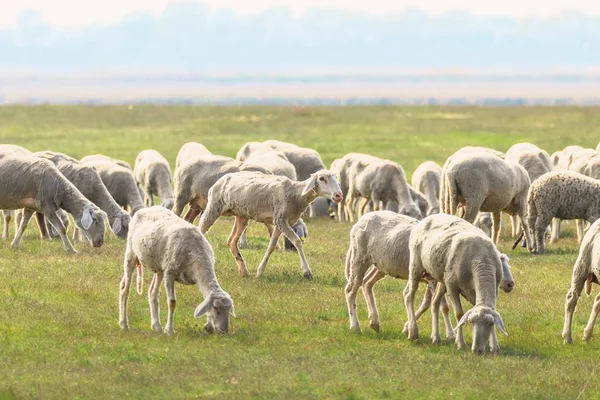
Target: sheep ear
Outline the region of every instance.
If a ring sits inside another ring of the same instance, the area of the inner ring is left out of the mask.
[[[468,318],[470,315],[472,311],[472,309],[468,311],[467,311],[459,321],[454,330],[455,331],[460,327],[465,324],[468,320]]]
[[[502,332],[503,333],[508,336],[508,334],[505,328],[501,317],[499,313],[495,311],[494,316],[494,322]]]
[[[206,314],[212,305],[212,296],[208,295],[205,299],[195,310],[194,315],[196,317],[200,317]]]
[[[304,196],[314,189],[316,185],[317,181],[317,179],[316,175],[311,175],[311,177],[304,188],[301,194],[303,196]]]
[[[86,206],[83,211],[83,214],[81,218],[81,223],[83,228],[87,230],[92,224],[93,222],[92,213],[90,209]]]
[[[118,235],[119,233],[122,229],[122,217],[117,217],[113,223],[112,228],[112,229],[115,235]]]

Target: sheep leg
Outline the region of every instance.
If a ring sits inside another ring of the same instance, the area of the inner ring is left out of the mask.
[[[184,217],[184,219],[188,222],[193,223],[196,218],[199,214],[200,215],[202,211],[198,205],[192,202],[189,203],[189,208]]]
[[[12,248],[18,248],[20,243],[20,241],[24,231],[28,224],[34,212],[30,210],[24,209],[22,219],[21,217],[21,222],[13,240],[11,244]]]
[[[170,335],[174,333],[174,328],[173,324],[174,320],[174,313],[176,306],[176,302],[175,291],[174,287],[175,277],[171,274],[167,274],[164,281],[164,285],[167,293],[167,303],[169,307],[168,309],[167,324],[164,330],[164,334]]]
[[[457,324],[464,315],[463,309],[460,300],[460,296],[459,292],[456,288],[452,287],[447,287],[448,293],[454,309],[454,312]],[[462,350],[468,349],[464,339],[463,330],[463,326],[457,327],[456,343],[457,347]]]
[[[576,222],[576,229],[577,233],[578,243],[580,245],[584,235],[584,228],[585,220],[579,219],[577,219]]]
[[[466,203],[465,208],[465,212],[462,218],[468,222],[472,224],[473,224],[476,219],[479,212],[479,210],[481,202],[477,201],[477,206],[474,205],[474,201],[470,201]]]
[[[535,221],[535,224],[533,228],[533,236],[534,244],[532,253],[536,254],[540,254],[544,253],[545,249],[544,240],[544,236],[546,228],[551,222],[549,219],[545,218],[541,215],[538,215]],[[529,230],[529,226],[524,226],[525,231],[526,235]],[[525,238],[529,242],[529,238]]]
[[[66,251],[69,253],[78,253],[73,247],[67,236],[65,228],[61,220],[58,216],[55,211],[51,210],[46,210],[44,214],[49,222],[54,226],[62,240]]]
[[[371,328],[377,332],[381,331],[380,330],[380,324],[378,311],[374,294],[373,289],[374,285],[380,280],[384,278],[387,275],[376,268],[372,268],[363,279],[363,295],[367,304]]]
[[[442,299],[441,303],[442,315],[444,320],[446,332],[446,336],[447,340],[454,342],[456,340],[456,336],[453,330],[453,329],[449,314],[449,306],[446,300],[446,296],[445,295]]]
[[[574,311],[586,280],[586,276],[582,276],[577,272],[580,270],[578,263],[574,268],[572,280],[570,288],[566,296],[565,311],[564,325],[562,333],[562,337],[565,343],[572,343],[572,320]]]
[[[554,243],[558,241],[559,239],[560,234],[561,220],[557,218],[553,218],[552,221],[551,235],[550,239],[550,243]]]
[[[45,221],[45,217],[43,213],[36,212],[35,214],[41,239],[49,239],[49,235],[47,230],[46,227]]]
[[[276,227],[275,227],[266,251],[264,256],[257,270],[257,277],[260,278],[263,274],[270,256],[277,246],[277,242],[282,232]]]
[[[125,251],[124,262],[124,273],[120,283],[119,310],[119,324],[122,330],[128,330],[129,328],[127,310],[127,306],[129,293],[133,275],[136,266],[139,261],[129,245],[128,245]]]
[[[360,332],[360,328],[356,308],[356,299],[357,293],[363,283],[365,266],[358,265],[350,265],[348,280],[345,290],[345,294],[349,316],[350,322],[350,329],[356,332]],[[352,264],[354,260],[346,261]]]
[[[355,190],[353,185],[351,184],[349,188],[348,195],[346,199],[345,200],[345,206],[348,217],[350,222],[354,223],[354,212],[353,205],[355,198]]]
[[[511,222],[512,231],[511,231],[513,239],[519,235],[521,229],[520,228],[520,223],[516,214],[514,214],[510,216]]]
[[[280,217],[275,220],[276,227],[286,238],[292,242],[296,248],[300,258],[300,262],[304,277],[308,279],[312,279],[312,273],[311,271],[303,250],[303,245],[301,240],[290,226],[288,222],[282,217]]]
[[[498,343],[495,325],[492,329],[489,340],[490,353],[493,355],[498,355],[500,352],[500,347]]]
[[[235,222],[232,231],[228,240],[227,244],[238,266],[238,270],[241,276],[245,277],[249,277],[249,272],[245,261],[242,256],[238,246],[239,240],[246,228],[248,224],[248,219],[237,216],[235,216]]]
[[[418,339],[418,328],[414,308],[414,300],[423,270],[419,264],[413,262],[409,268],[409,276],[407,284],[403,292],[404,301],[407,314],[408,324],[408,336],[410,340],[414,340]]]
[[[361,216],[365,214],[366,207],[367,207],[369,203],[369,199],[365,198],[362,198],[358,200],[363,202],[362,203],[359,209],[358,217],[360,218]]]
[[[154,331],[158,332],[162,332],[162,329],[160,321],[159,308],[159,302],[158,297],[161,284],[163,280],[164,274],[161,270],[160,272],[155,272],[151,283],[148,292],[148,299],[150,307],[151,321],[151,327]]]
[[[249,246],[247,242],[246,231],[245,229],[240,237],[239,246],[239,248],[243,249],[247,249]],[[270,235],[269,236],[270,238]]]
[[[9,228],[10,222],[12,218],[12,211],[8,210],[3,210],[4,222],[4,226],[2,238],[5,240],[8,239],[9,235]]]
[[[498,245],[498,243],[500,232],[501,224],[500,226],[501,213],[500,211],[496,211],[492,213],[493,218],[492,223],[492,232],[493,232],[492,236],[494,244]]]
[[[441,301],[444,296],[446,291],[445,286],[443,282],[438,282],[436,290],[431,304],[432,320],[432,329],[431,338],[433,344],[441,344],[441,339],[439,331],[439,312]]]
[[[594,326],[599,313],[600,313],[600,292],[596,297],[593,304],[591,313],[587,324],[584,330],[583,340],[587,341],[591,339],[592,337]]]

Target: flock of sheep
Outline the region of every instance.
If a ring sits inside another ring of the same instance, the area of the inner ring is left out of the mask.
[[[227,332],[235,304],[229,294],[221,288],[214,270],[214,253],[205,236],[221,215],[236,217],[227,244],[242,276],[250,274],[239,247],[245,247],[245,232],[250,220],[264,224],[271,239],[256,274],[260,278],[282,234],[286,249],[296,249],[304,277],[313,278],[302,245],[309,232],[301,217],[330,216],[340,221],[354,221],[345,262],[346,296],[351,330],[360,330],[356,309],[356,296],[361,287],[369,310],[370,327],[379,332],[380,322],[372,286],[387,275],[408,281],[403,295],[408,319],[403,329],[411,340],[418,337],[417,319],[430,307],[432,312],[432,343],[440,343],[439,312],[441,306],[447,338],[466,349],[462,329],[466,323],[473,325],[473,352],[500,352],[495,328],[507,332],[496,305],[499,288],[508,293],[515,287],[507,256],[497,251],[501,212],[511,214],[514,235],[534,254],[545,252],[545,232],[551,231],[551,243],[559,239],[561,220],[576,220],[580,249],[566,301],[563,339],[571,343],[571,320],[579,296],[585,285],[587,295],[600,277],[600,252],[594,246],[600,243],[600,153],[573,145],[551,155],[530,143],[516,144],[505,153],[482,147],[466,147],[451,155],[442,167],[428,160],[414,171],[410,186],[400,164],[361,153],[348,153],[326,169],[317,151],[278,141],[245,143],[234,159],[214,154],[197,142],[186,143],[178,153],[173,181],[168,161],[154,149],[140,152],[132,169],[128,163],[98,154],[77,160],[64,154],[48,151],[34,153],[15,145],[0,145],[0,207],[5,217],[3,237],[7,239],[10,221],[14,217],[17,227],[12,246],[17,248],[30,219],[35,213],[42,238],[60,237],[67,252],[76,252],[66,234],[70,213],[75,224],[73,240],[88,240],[95,247],[103,246],[106,223],[117,237],[126,239],[123,277],[120,284],[119,325],[128,330],[127,301],[133,276],[137,269],[137,292],[142,293],[142,265],[154,272],[148,293],[152,329],[163,332],[158,313],[158,293],[163,279],[169,306],[165,333],[172,333],[176,301],[174,283],[197,285],[205,300],[195,309],[195,317],[207,315],[206,331]],[[597,295],[583,339],[590,339],[600,308],[600,295]],[[415,313],[414,298],[420,282],[427,284],[423,302]],[[463,313],[460,295],[474,305]],[[453,328],[447,301],[452,305],[457,323]],[[161,206],[154,206],[153,196],[161,197]],[[584,236],[585,221],[592,224]],[[200,215],[198,228],[192,223]]]

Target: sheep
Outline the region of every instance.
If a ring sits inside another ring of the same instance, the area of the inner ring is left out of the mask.
[[[452,161],[442,176],[442,181],[445,188],[444,209],[449,210],[448,214],[456,215],[459,203],[464,204],[465,210],[464,219],[473,224],[479,211],[493,212],[493,230],[492,239],[494,243],[498,243],[500,231],[500,219],[502,211],[519,216],[526,236],[527,245],[531,246],[529,227],[526,218],[526,201],[530,183],[528,173],[521,165],[507,161],[487,152],[468,153],[453,157]]]
[[[592,288],[592,283],[600,284],[600,220],[596,220],[589,228],[582,241],[577,259],[574,265],[570,287],[566,295],[564,324],[562,335],[565,344],[572,344],[572,319],[579,297],[584,286],[587,297],[591,294]],[[598,294],[595,299],[589,319],[584,331],[583,340],[587,341],[592,338],[593,330],[596,320],[600,311],[600,294]]]
[[[291,227],[315,198],[320,197],[330,198],[337,203],[342,200],[341,190],[334,174],[327,170],[319,170],[304,181],[293,181],[285,177],[254,172],[238,172],[222,176],[209,190],[207,207],[201,218],[199,226],[204,235],[221,215],[235,215],[235,224],[227,243],[238,265],[241,276],[248,276],[248,269],[238,247],[238,241],[250,219],[275,226],[266,252],[257,270],[257,277],[262,276],[270,256],[276,246],[277,240],[282,233],[293,243],[299,254],[301,267],[305,277],[311,280],[312,274],[303,251],[302,241]]]
[[[63,242],[66,251],[70,253],[76,252],[66,235],[66,231],[57,213],[60,208],[73,215],[76,225],[83,230],[84,234],[94,247],[101,247],[104,240],[106,217],[105,213],[83,195],[58,169],[51,161],[41,158],[30,156],[8,156],[0,159],[0,186],[4,189],[0,190],[0,209],[24,209],[20,224],[12,243],[12,247],[17,248],[26,227],[34,212],[43,213],[51,224],[55,227]]]
[[[81,162],[94,167],[108,191],[117,204],[125,209],[129,208],[130,215],[133,216],[136,212],[145,207],[144,203],[137,186],[132,170],[125,167],[119,162],[108,157],[104,158],[98,157],[99,155],[82,157]]]
[[[517,163],[524,167],[528,174],[531,182],[548,172],[552,171],[553,167],[551,159],[547,152],[532,144],[524,142],[513,145],[506,153],[505,160]],[[519,223],[516,215],[511,215],[512,231],[512,236],[515,237],[519,234],[522,229]]]
[[[345,261],[345,274],[347,281],[345,293],[350,321],[350,329],[354,331],[361,331],[356,310],[356,297],[358,290],[362,287],[369,312],[370,326],[378,333],[380,328],[379,317],[372,286],[387,275],[397,278],[406,280],[408,276],[409,254],[408,241],[411,230],[415,227],[418,220],[386,210],[368,213],[360,217],[350,232],[350,242]],[[416,319],[428,309],[436,282],[432,282],[428,284],[423,302],[416,315]],[[451,340],[455,339],[448,313],[448,306],[443,304],[443,314],[446,325],[446,336]],[[367,270],[373,265],[375,267],[366,274]]]
[[[118,165],[131,171],[133,171],[130,164],[123,160],[117,159],[101,154],[95,154],[93,155],[89,155],[84,157],[79,161],[85,162],[90,164],[98,162],[110,162]]]
[[[188,161],[199,155],[211,155],[212,153],[203,145],[199,143],[195,142],[186,142],[181,148],[177,156],[176,161],[176,169],[178,169],[183,163]]]
[[[292,180],[297,180],[297,174],[294,165],[290,162],[285,154],[265,145],[257,148],[256,147],[249,151],[250,147],[245,147],[246,152],[241,156],[239,151],[236,159],[243,162],[262,166],[276,175],[285,176]]]
[[[441,177],[442,168],[436,163],[432,161],[426,161],[418,166],[412,175],[411,182],[413,188],[422,193],[423,193],[429,205],[428,209],[425,215],[432,215],[440,212],[440,208],[439,197]]]
[[[473,336],[472,351],[479,354],[484,353],[488,340],[491,353],[496,354],[501,350],[497,341],[494,325],[498,326],[502,333],[507,334],[502,318],[496,310],[496,303],[499,285],[503,277],[503,263],[494,243],[482,231],[458,217],[444,214],[437,214],[424,218],[411,232],[409,242],[410,258],[408,282],[404,291],[404,298],[408,319],[408,335],[411,340],[418,339],[418,329],[414,307],[414,298],[420,282],[425,276],[438,282],[431,306],[432,314],[432,332],[431,337],[434,344],[440,343],[438,314],[441,300],[447,291],[457,320],[456,332],[456,344],[459,349],[466,349],[466,344],[463,335],[462,326],[469,321],[473,326]],[[460,301],[460,294],[473,304],[473,308],[464,313]]]
[[[369,200],[373,200],[376,209],[380,207],[380,203],[386,204],[391,201],[397,203],[399,207],[398,213],[421,219],[421,215],[420,211],[414,201],[402,167],[398,164],[388,160],[377,159],[369,161],[363,169],[358,161],[352,164],[348,178],[349,183],[347,204],[352,204],[354,198],[363,197],[365,200],[359,210],[359,215],[362,215]]]
[[[531,186],[527,199],[528,209],[527,219],[532,232],[533,241],[532,252],[536,254],[544,253],[544,231],[554,217],[562,220],[583,219],[591,223],[600,217],[600,181],[572,171],[554,171],[544,175],[536,180]]]
[[[215,259],[212,247],[206,239],[195,226],[181,219],[168,209],[158,206],[154,206],[138,211],[132,219],[124,257],[124,272],[120,284],[119,311],[119,324],[122,330],[129,330],[127,304],[134,268],[138,270],[138,294],[142,293],[142,268],[147,267],[155,273],[148,291],[148,298],[151,314],[151,327],[154,331],[161,332],[158,304],[158,295],[161,283],[164,277],[169,307],[167,321],[164,334],[174,334],[174,313],[176,306],[176,301],[174,285],[175,281],[185,285],[196,285],[204,298],[203,302],[197,306],[194,313],[195,318],[207,315],[206,330],[210,333],[214,332],[227,333],[229,328],[229,316],[235,316],[233,300],[229,294],[220,287],[214,268]]]
[[[173,208],[174,200],[173,192],[171,188],[171,172],[168,161],[159,153],[154,150],[148,149],[140,152],[136,159],[134,167],[134,176],[138,185],[144,191],[144,201],[146,206],[150,206],[154,205],[153,195],[155,194],[161,198],[161,205],[169,210]]]
[[[493,227],[492,213],[488,212],[479,212],[474,223],[474,226],[482,230],[488,237],[492,238],[492,225]]]
[[[130,220],[130,215],[126,211],[122,210],[112,197],[94,167],[81,162],[73,158],[61,153],[49,151],[35,152],[34,156],[52,161],[56,165],[59,170],[85,197],[96,205],[107,214],[108,219],[111,229],[116,236],[121,239],[126,239]],[[78,231],[76,226],[74,234],[77,235]]]

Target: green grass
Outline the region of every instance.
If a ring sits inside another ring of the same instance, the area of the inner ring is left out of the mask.
[[[0,398],[369,398],[598,398],[600,334],[587,343],[580,340],[593,299],[582,297],[574,319],[574,345],[562,345],[563,304],[578,249],[571,226],[566,225],[566,237],[542,256],[533,256],[520,248],[511,252],[506,219],[500,249],[509,254],[516,283],[515,292],[499,296],[498,307],[510,335],[499,337],[502,355],[478,357],[455,349],[449,342],[436,347],[429,343],[431,319],[428,312],[419,322],[421,339],[411,343],[401,331],[406,317],[401,294],[405,282],[387,278],[375,287],[381,316],[382,334],[370,331],[363,297],[357,299],[363,334],[350,333],[345,302],[343,264],[350,226],[327,220],[308,221],[310,234],[304,247],[315,278],[312,282],[302,278],[297,255],[276,251],[262,279],[242,279],[225,244],[232,220],[223,217],[207,236],[216,253],[216,269],[221,284],[235,299],[237,316],[228,335],[209,336],[203,330],[204,319],[193,319],[193,309],[203,300],[195,288],[177,285],[178,305],[175,317],[175,334],[169,337],[152,332],[146,295],[130,294],[130,332],[118,330],[118,292],[125,243],[111,236],[100,250],[75,242],[80,254],[66,255],[60,242],[40,242],[33,222],[17,251],[10,248],[8,242],[0,242]],[[303,108],[219,107],[58,107],[0,107],[0,142],[23,145],[32,150],[52,149],[78,157],[99,152],[133,162],[140,149],[156,148],[174,164],[178,148],[186,141],[200,141],[215,153],[233,156],[244,142],[274,138],[316,148],[327,164],[349,151],[359,151],[399,161],[409,176],[418,164],[429,159],[442,163],[454,150],[466,145],[483,145],[506,151],[514,142],[531,141],[551,152],[570,144],[595,147],[600,136],[600,108]],[[251,249],[242,251],[253,272],[267,245],[264,228],[256,223],[249,228]],[[166,321],[165,292],[161,289],[161,320]],[[146,270],[146,290],[151,276]]]

